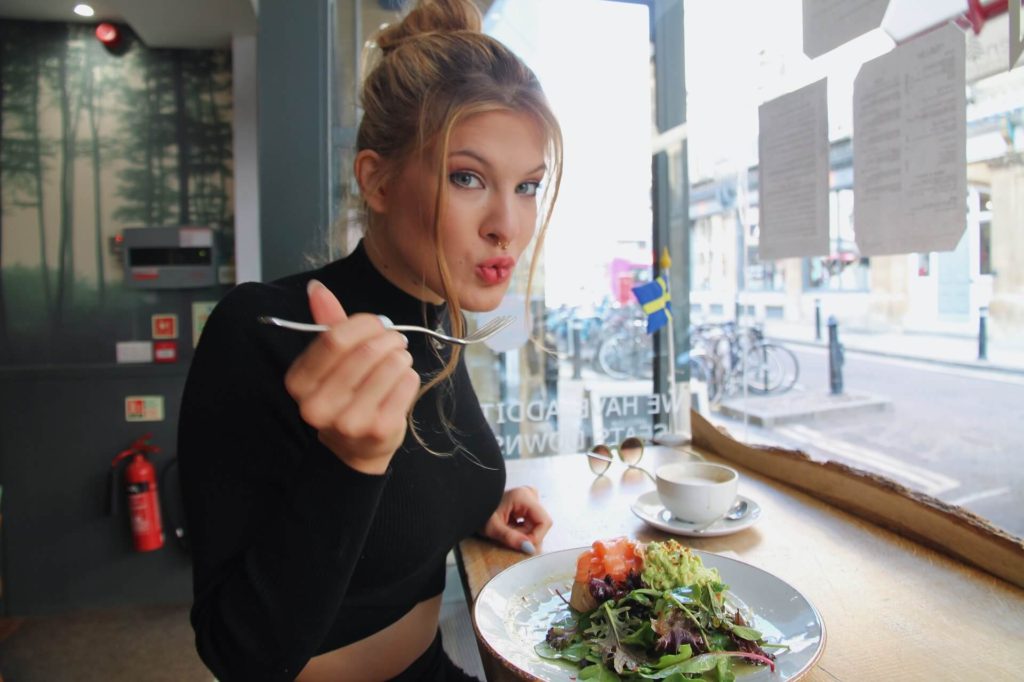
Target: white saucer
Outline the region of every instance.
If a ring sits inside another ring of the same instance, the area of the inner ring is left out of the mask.
[[[639,496],[630,508],[634,514],[651,526],[675,535],[693,537],[711,537],[731,534],[752,526],[760,518],[761,508],[756,502],[739,494],[738,499],[745,500],[748,505],[748,513],[738,520],[719,519],[706,528],[701,524],[695,524],[677,519],[663,506],[655,489]]]

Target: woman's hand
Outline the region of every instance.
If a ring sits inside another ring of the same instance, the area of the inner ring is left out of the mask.
[[[331,327],[328,331],[321,333],[293,363],[285,376],[285,388],[296,401],[303,419],[318,430],[320,441],[349,466],[364,473],[381,474],[386,470],[394,453],[404,440],[407,426],[407,416],[420,385],[420,378],[412,367],[412,358],[408,351],[406,338],[398,332],[386,329],[376,315],[358,314],[349,318],[337,298],[320,282],[311,279],[308,289],[310,307],[314,321]]]
[[[530,554],[540,551],[543,539],[552,525],[551,519],[540,502],[538,493],[533,487],[525,486],[506,490],[497,508],[488,520],[482,532],[485,536],[509,547]]]

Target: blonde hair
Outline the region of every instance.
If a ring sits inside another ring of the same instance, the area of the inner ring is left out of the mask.
[[[530,115],[546,135],[549,179],[541,199],[543,211],[530,264],[527,291],[528,301],[536,266],[560,183],[562,166],[562,137],[560,128],[535,74],[510,50],[500,42],[481,32],[482,14],[471,0],[419,0],[398,24],[382,27],[373,40],[378,53],[363,81],[361,104],[364,112],[357,134],[357,151],[373,150],[383,158],[386,168],[376,182],[384,182],[412,159],[422,160],[429,151],[436,151],[438,188],[433,210],[436,263],[453,335],[463,335],[466,329],[457,291],[452,287],[449,269],[443,253],[442,214],[447,195],[446,168],[449,141],[453,128],[466,117],[490,111],[511,111]],[[453,374],[462,349],[455,345],[443,369],[422,385],[418,398]],[[367,232],[374,229],[373,212],[363,203]],[[426,447],[416,429],[412,429],[418,441]]]

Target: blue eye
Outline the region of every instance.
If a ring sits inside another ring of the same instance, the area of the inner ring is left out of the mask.
[[[535,196],[539,189],[541,183],[532,181],[530,182],[526,182],[519,184],[516,188],[516,193],[519,194],[529,196]]]
[[[483,186],[482,182],[478,176],[470,172],[464,171],[457,171],[450,174],[449,177],[450,181],[454,184],[461,187],[475,189],[482,188]]]

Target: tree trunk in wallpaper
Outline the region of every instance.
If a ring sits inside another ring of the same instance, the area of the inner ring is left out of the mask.
[[[73,239],[74,233],[75,162],[77,155],[77,123],[82,104],[82,94],[85,89],[80,87],[76,97],[72,89],[69,74],[69,63],[73,58],[73,43],[67,39],[58,59],[59,90],[63,139],[62,145],[60,193],[61,197],[60,226],[58,252],[58,270],[57,289],[53,321],[54,333],[59,333],[63,327],[65,314],[73,303],[75,270]]]
[[[3,254],[3,172],[0,170],[0,361],[6,361],[10,356],[9,340],[7,330],[7,315],[5,302],[4,281],[2,268]],[[4,166],[4,95],[6,89],[5,68],[6,61],[5,54],[7,39],[6,32],[0,32],[0,169]]]
[[[185,53],[181,50],[175,50],[173,60],[173,88],[175,108],[175,125],[177,148],[178,209],[179,223],[188,225],[191,221],[189,202],[190,180],[189,174],[191,158],[189,140],[188,112],[185,97]]]
[[[39,110],[40,91],[42,74],[42,56],[38,49],[33,51],[34,73],[30,87],[32,92],[31,111],[28,124],[31,131],[35,157],[35,183],[39,238],[40,268],[45,309],[49,313],[52,309],[52,299],[45,224],[45,205],[43,196],[45,163],[40,131]]]
[[[227,204],[227,178],[230,174],[226,161],[230,156],[230,143],[231,127],[222,114],[218,98],[230,89],[230,83],[219,82],[217,76],[226,72],[229,66],[219,59],[222,55],[217,53],[211,53],[201,56],[196,73],[197,84],[195,90],[199,99],[199,93],[205,93],[205,102],[197,105],[196,109],[201,128],[205,133],[199,137],[205,142],[201,172],[206,179],[205,208],[208,223],[228,215],[230,210]],[[216,187],[212,184],[216,177]]]
[[[173,126],[168,134],[167,117],[162,110],[162,95],[171,85],[168,79],[161,77],[161,61],[167,61],[165,54],[155,55],[149,52],[141,52],[133,57],[132,64],[139,72],[141,87],[133,87],[126,82],[122,90],[124,109],[121,143],[122,160],[128,164],[119,174],[118,196],[124,200],[113,215],[127,227],[148,227],[172,224],[166,205],[170,194],[163,162],[164,149],[175,143]]]
[[[150,88],[149,94],[151,123],[157,135],[151,139],[155,179],[155,212],[153,225],[168,225],[176,223],[174,211],[177,195],[168,184],[170,178],[174,177],[175,169],[167,163],[169,154],[168,148],[176,144],[176,111],[168,107],[165,101],[169,93],[173,93],[173,63],[167,59],[150,58],[146,60],[147,68],[153,77],[148,81]]]
[[[227,143],[225,133],[230,134],[230,126],[223,120],[217,102],[218,93],[223,92],[218,87],[216,79],[217,71],[223,74],[225,66],[211,54],[198,54],[191,57],[188,73],[189,109],[191,114],[190,129],[195,131],[195,143],[192,147],[191,168],[191,197],[193,218],[201,224],[214,225],[221,221],[227,213],[226,199],[225,158]]]
[[[188,88],[189,96],[188,105],[192,118],[190,128],[196,132],[197,143],[192,149],[190,180],[190,196],[193,220],[198,224],[210,224],[211,209],[210,184],[211,167],[208,159],[213,131],[212,122],[206,119],[205,112],[204,92],[201,86],[202,75],[200,71],[202,65],[196,61],[190,63]]]
[[[142,219],[142,225],[159,225],[160,223],[157,219],[157,189],[160,181],[157,175],[155,149],[157,145],[155,141],[157,134],[157,108],[153,105],[154,89],[150,82],[151,76],[146,69],[145,80],[145,90],[141,93],[145,100],[145,117],[151,124],[147,126],[142,122],[145,132],[145,152],[145,183],[143,184],[145,192],[145,215]]]
[[[157,74],[156,87],[153,93],[156,105],[154,109],[161,134],[156,148],[159,183],[159,211],[157,215],[158,224],[163,225],[180,223],[177,214],[178,193],[173,190],[169,183],[171,179],[177,176],[177,154],[169,148],[177,145],[177,109],[174,105],[174,75],[175,63],[173,59],[151,60],[150,67]],[[170,98],[170,103],[165,101]]]
[[[191,209],[190,213],[191,219],[197,225],[208,224],[209,185],[205,159],[208,142],[207,137],[208,131],[202,117],[202,95],[197,87],[198,83],[194,73],[190,73],[187,88],[188,96],[186,105],[191,116],[189,122],[189,129],[195,132],[197,137],[197,143],[192,147],[189,162],[189,200]]]
[[[86,71],[88,97],[87,108],[91,138],[91,151],[93,183],[94,217],[94,241],[96,266],[97,298],[100,305],[105,301],[106,295],[102,225],[101,157],[99,131],[97,116],[97,103],[95,95],[96,67],[88,63]]]
[[[224,215],[229,211],[226,204],[227,194],[227,180],[228,172],[225,161],[230,155],[226,149],[228,137],[231,133],[231,128],[223,120],[220,114],[220,108],[217,102],[218,91],[214,73],[211,71],[206,74],[207,96],[210,120],[216,125],[215,146],[213,157],[213,161],[216,165],[216,172],[218,181],[217,204],[213,209],[218,215]]]

